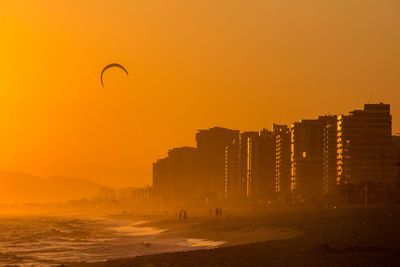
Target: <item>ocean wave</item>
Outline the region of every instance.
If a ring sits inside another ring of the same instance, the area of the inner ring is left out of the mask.
[[[142,255],[195,249],[194,243],[185,239],[157,238],[166,229],[160,229],[148,227],[141,227],[142,221],[133,222],[96,219],[92,218],[88,219],[65,217],[20,217],[18,218],[0,218],[0,265],[12,264],[24,266],[37,265],[43,266],[71,262],[85,261],[90,262]],[[208,245],[203,240],[200,245]]]

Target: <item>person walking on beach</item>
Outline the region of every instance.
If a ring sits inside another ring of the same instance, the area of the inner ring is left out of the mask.
[[[216,208],[215,213],[216,213],[216,217],[220,216],[219,215],[219,208]]]
[[[185,209],[183,212],[183,220],[187,220],[187,212]]]

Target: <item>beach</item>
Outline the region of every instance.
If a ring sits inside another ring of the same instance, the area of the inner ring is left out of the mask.
[[[220,245],[206,249],[140,256],[129,258],[89,263],[82,262],[70,264],[66,266],[214,266],[367,266],[398,266],[400,261],[400,207],[352,207],[333,209],[306,209],[298,208],[253,210],[236,212],[228,210],[222,218],[216,218],[212,216],[189,216],[188,221],[181,221],[173,216],[159,217],[141,225],[143,227],[153,227],[157,229],[166,229],[157,237],[161,239],[170,239],[176,237],[221,242]]]
[[[177,236],[168,237],[161,234],[167,230],[146,225],[146,221],[130,218],[119,219],[107,217],[91,217],[79,215],[38,215],[19,215],[0,216],[0,266],[57,266],[63,263],[72,262],[93,262],[145,255],[216,247],[221,245],[225,242],[221,242],[192,238],[185,238]]]

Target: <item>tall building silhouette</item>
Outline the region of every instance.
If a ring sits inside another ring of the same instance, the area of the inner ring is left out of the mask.
[[[350,112],[349,115],[340,115],[338,118],[337,146],[338,152],[338,161],[337,159],[338,168],[337,179],[342,184],[347,183],[351,183],[355,184],[369,182],[393,184],[398,180],[397,156],[393,143],[392,134],[392,117],[390,113],[390,105],[381,103],[379,104],[365,104],[363,110],[355,110]]]
[[[153,163],[153,190],[154,194],[159,200],[164,201],[169,201],[171,196],[172,196],[173,190],[173,184],[171,180],[170,179],[170,168],[169,159],[167,156],[166,158],[160,159]]]
[[[180,147],[169,150],[168,155],[170,167],[171,179],[174,188],[173,192],[175,199],[187,199],[193,197],[199,193],[198,170],[198,156],[197,149],[193,147]]]
[[[157,161],[153,165],[153,179],[154,193],[159,196],[162,200],[172,202],[177,201],[181,201],[196,197],[200,194],[199,190],[200,186],[198,178],[198,156],[197,149],[192,147],[180,147],[169,150],[168,157]]]
[[[332,117],[332,122],[326,124],[323,130],[323,194],[333,194],[336,192],[337,182],[337,116]]]
[[[292,189],[295,193],[307,196],[321,196],[323,192],[323,164],[324,142],[324,128],[329,124],[336,121],[336,116],[321,116],[317,119],[313,120],[303,120],[293,123],[291,127],[291,157],[292,179]]]
[[[392,136],[393,145],[394,145],[395,154],[397,154],[397,164],[396,162],[397,168],[397,174],[398,172],[397,180],[395,183],[396,186],[399,191],[400,187],[400,134],[397,134]]]
[[[263,129],[258,136],[253,136],[248,138],[248,160],[247,193],[248,198],[253,200],[268,199],[272,199],[275,191],[275,140],[272,132],[265,129]]]
[[[229,200],[238,202],[238,201],[242,200],[241,195],[241,190],[240,167],[240,158],[239,147],[240,149],[239,143],[234,140],[232,144],[226,146],[225,149],[225,199],[229,199]]]
[[[273,137],[275,141],[275,192],[281,195],[289,195],[291,188],[291,135],[289,127],[287,125],[283,125],[273,124]]]
[[[268,200],[290,201],[290,193],[312,200],[327,195],[337,197],[345,191],[353,190],[360,196],[365,187],[341,186],[349,183],[363,185],[368,182],[384,185],[375,187],[375,192],[382,192],[388,188],[400,190],[400,136],[392,136],[392,118],[390,114],[390,104],[364,104],[364,109],[351,111],[348,115],[326,115],[293,123],[290,127],[286,125],[273,124],[272,131],[267,130],[242,132],[218,127],[200,130],[196,134],[197,147],[182,147],[169,150],[168,157],[153,162],[153,195],[166,203],[190,201],[190,203],[205,202],[213,205],[225,201],[235,204]]]
[[[248,181],[249,164],[248,161],[249,156],[248,154],[249,150],[248,147],[249,139],[254,137],[258,137],[260,132],[256,131],[246,131],[240,134],[240,189],[240,193],[241,197],[243,200],[247,198],[248,192],[248,185],[247,187]]]
[[[224,199],[225,195],[225,150],[227,146],[237,142],[239,142],[239,130],[234,130],[217,127],[205,130],[197,130],[196,138],[199,160],[199,178],[203,188],[204,196],[210,201],[216,201]]]

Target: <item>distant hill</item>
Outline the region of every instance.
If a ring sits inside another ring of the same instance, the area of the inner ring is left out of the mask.
[[[0,170],[0,204],[17,204],[37,202],[61,202],[76,199],[86,198],[98,193],[102,185],[83,178],[67,177],[57,177],[43,178],[30,175],[25,173]]]

